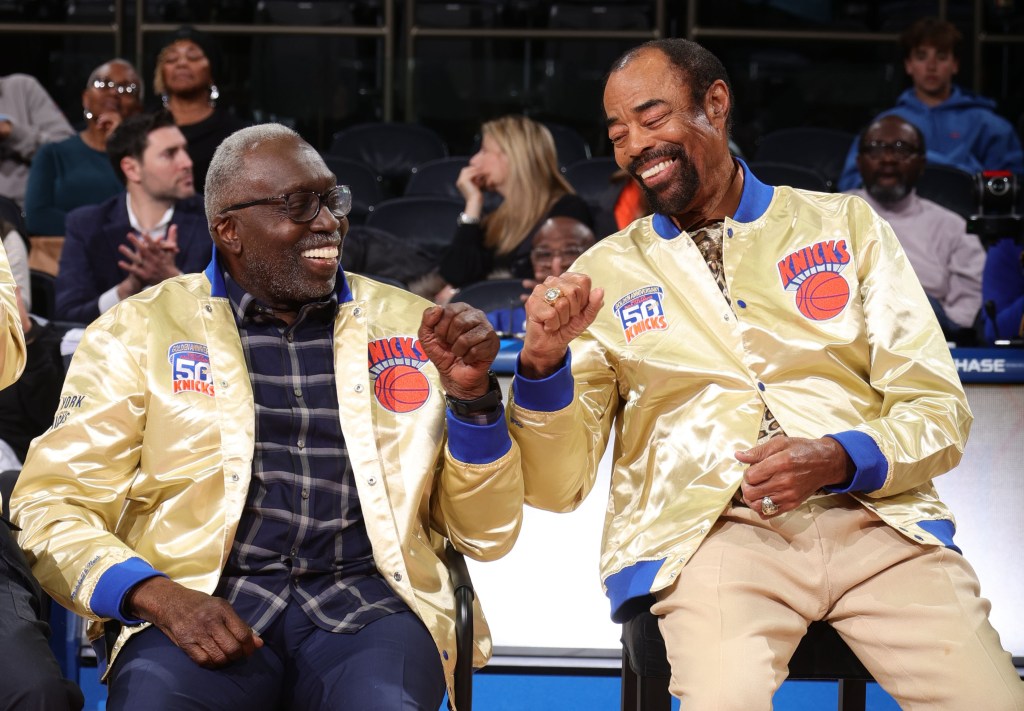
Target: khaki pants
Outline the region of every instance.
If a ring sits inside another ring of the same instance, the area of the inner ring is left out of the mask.
[[[978,578],[964,558],[953,550],[912,543],[847,495],[815,497],[798,509],[764,522],[746,507],[729,507],[671,587],[659,593],[651,611],[658,616],[672,669],[671,692],[682,700],[681,711],[772,709],[771,698],[788,674],[788,662],[811,620],[829,620],[876,679],[905,710],[994,711],[1024,711],[1024,687],[988,618],[990,604],[980,596]]]

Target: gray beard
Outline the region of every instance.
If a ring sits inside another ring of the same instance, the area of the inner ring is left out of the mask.
[[[906,183],[898,183],[891,186],[883,186],[876,184],[867,187],[867,193],[880,203],[885,204],[892,204],[898,202],[904,198],[910,193],[911,189]]]

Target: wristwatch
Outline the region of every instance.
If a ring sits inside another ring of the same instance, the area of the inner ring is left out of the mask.
[[[502,402],[502,395],[497,375],[492,371],[488,371],[489,391],[480,397],[470,400],[465,400],[452,397],[446,393],[445,398],[448,408],[455,414],[461,416],[469,416],[495,410]]]
[[[476,225],[480,223],[480,218],[472,216],[465,212],[460,212],[460,213],[457,219],[457,224],[462,225]]]

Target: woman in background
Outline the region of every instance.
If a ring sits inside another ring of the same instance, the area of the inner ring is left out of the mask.
[[[170,42],[158,54],[153,86],[188,142],[188,152],[193,162],[193,177],[197,192],[203,192],[207,171],[214,152],[224,138],[248,124],[217,105],[220,94],[214,79],[219,54],[208,36],[188,27],[182,27],[175,32]]]
[[[63,235],[65,215],[78,206],[100,203],[124,189],[108,159],[106,152],[106,140],[123,118],[141,112],[143,85],[134,67],[124,59],[113,59],[94,69],[90,75],[82,95],[83,111],[87,126],[83,131],[62,141],[41,146],[32,161],[25,198],[26,227],[30,235]]]
[[[465,201],[453,243],[442,259],[439,274],[451,285],[458,287],[491,277],[533,278],[530,254],[534,234],[548,218],[563,216],[574,218],[592,228],[592,219],[586,203],[575,192],[559,171],[553,138],[546,127],[523,116],[507,116],[483,124],[481,148],[460,173],[456,184]],[[491,213],[483,215],[484,191],[499,193],[502,203]]]

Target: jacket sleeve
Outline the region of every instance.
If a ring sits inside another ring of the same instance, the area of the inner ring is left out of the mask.
[[[92,269],[88,246],[85,238],[87,231],[100,229],[94,206],[87,206],[73,210],[68,215],[67,224],[67,232],[61,252],[59,269],[55,287],[55,311],[58,319],[89,324],[100,315],[98,303],[101,293],[96,286],[97,279]]]
[[[1013,126],[999,115],[991,113],[986,121],[978,149],[978,158],[983,170],[1009,170],[1020,176],[1024,175],[1024,150]]]
[[[5,252],[0,242],[0,327],[4,330],[0,340],[0,389],[8,387],[20,377],[25,367],[27,354],[21,320],[21,316],[17,303],[15,282],[10,269]]]
[[[946,342],[922,287],[891,228],[860,199],[852,196],[850,232],[855,248],[869,359],[868,383],[881,397],[877,413],[853,429],[854,434],[842,433],[836,436],[845,446],[850,436],[864,440],[866,435],[881,454],[874,467],[867,467],[854,455],[858,470],[850,489],[874,497],[885,497],[915,488],[956,466],[962,455],[973,418]]]
[[[564,367],[544,380],[529,380],[516,372],[509,414],[510,432],[522,451],[525,501],[534,507],[557,512],[572,511],[581,504],[594,485],[599,464],[609,440],[611,425],[619,406],[615,373],[598,342],[587,331],[574,341]]]
[[[18,538],[41,585],[59,602],[83,616],[98,617],[92,600],[107,573],[130,560],[147,568],[136,552],[114,535],[139,468],[146,415],[143,372],[126,347],[106,331],[91,327],[86,331],[70,366],[52,428],[33,443],[12,497],[14,520],[22,529]]]
[[[432,525],[450,540],[458,550],[477,560],[494,560],[506,554],[516,541],[522,523],[523,487],[520,452],[510,439],[504,417],[499,417],[496,422],[484,425],[469,424],[452,415],[450,411],[446,413],[448,439],[440,474],[436,479],[432,511]]]

